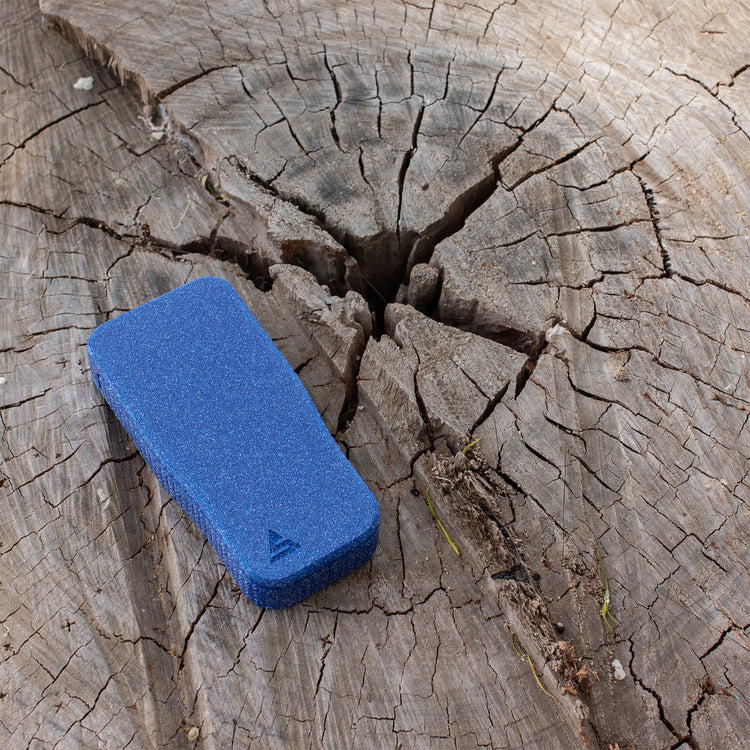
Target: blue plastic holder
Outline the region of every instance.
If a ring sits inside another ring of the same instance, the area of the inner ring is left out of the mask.
[[[202,530],[246,596],[260,606],[276,608],[290,606],[365,563],[374,552],[378,539],[379,504],[332,438],[298,377],[228,282],[208,276],[192,282],[101,325],[90,335],[87,348],[93,380],[161,483]]]

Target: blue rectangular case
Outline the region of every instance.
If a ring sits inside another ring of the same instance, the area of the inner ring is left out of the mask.
[[[93,379],[162,485],[201,528],[247,597],[260,606],[278,608],[293,604],[365,563],[376,548],[379,524],[378,503],[330,435],[298,377],[228,282],[209,276],[190,283],[99,326],[89,337],[87,349]]]

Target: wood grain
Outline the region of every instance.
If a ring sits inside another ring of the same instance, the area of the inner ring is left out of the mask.
[[[406,4],[392,0],[190,4],[155,1],[49,0],[25,1],[3,6],[0,54],[0,316],[0,499],[0,740],[4,747],[709,748],[744,748],[748,713],[750,485],[748,216],[747,9],[725,3],[549,3]],[[383,528],[376,556],[360,570],[287,611],[261,611],[243,597],[202,535],[161,488],[89,380],[84,341],[96,324],[206,273],[228,278],[303,379],[327,425],[380,502]],[[457,556],[424,500],[426,489],[445,531],[461,553]],[[607,584],[615,623],[600,616]]]

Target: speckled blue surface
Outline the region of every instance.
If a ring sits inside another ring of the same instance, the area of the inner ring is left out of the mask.
[[[160,482],[201,528],[247,597],[260,606],[279,608],[293,604],[368,561],[377,544],[379,517],[377,502],[328,432],[300,380],[230,285],[221,279],[206,277],[192,282],[97,327],[88,340],[88,354],[93,379]]]

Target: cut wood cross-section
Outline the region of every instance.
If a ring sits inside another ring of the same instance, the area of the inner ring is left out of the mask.
[[[750,723],[750,276],[750,73],[748,8],[725,2],[476,3],[355,1],[197,3],[133,0],[23,0],[3,5],[0,52],[0,429],[0,743],[3,747],[336,748],[743,748]],[[364,567],[290,609],[263,611],[245,599],[204,537],[157,482],[90,380],[84,342],[97,324],[205,274],[228,279],[299,374],[328,427],[381,504],[379,549]]]

